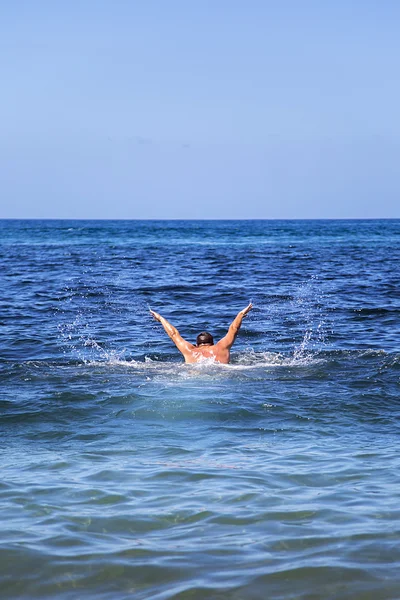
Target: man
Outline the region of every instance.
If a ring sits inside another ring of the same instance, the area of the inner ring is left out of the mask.
[[[165,331],[183,355],[186,363],[195,363],[210,358],[219,363],[228,364],[230,359],[230,350],[236,338],[243,319],[252,308],[251,302],[246,308],[240,311],[230,326],[228,332],[220,341],[215,344],[212,335],[207,332],[200,333],[197,337],[196,345],[191,344],[182,338],[177,329],[173,326],[164,318],[156,312],[152,310],[149,311],[155,319],[162,324]]]

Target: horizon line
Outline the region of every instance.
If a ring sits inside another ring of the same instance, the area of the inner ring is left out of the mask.
[[[170,218],[127,218],[119,217],[115,218],[105,217],[19,217],[0,217],[0,221],[146,221],[200,221],[266,221],[376,221],[400,220],[400,217],[284,217],[273,217],[265,218],[261,217],[251,218],[188,218],[180,218],[176,217]]]

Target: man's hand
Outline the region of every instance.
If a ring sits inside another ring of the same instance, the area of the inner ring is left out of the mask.
[[[243,317],[247,315],[250,310],[251,310],[253,306],[252,303],[249,303],[249,304],[246,308],[241,311],[240,310],[240,315],[241,313]]]
[[[156,312],[150,309],[150,313],[154,318],[156,321],[161,322],[161,318],[160,314],[159,314]]]

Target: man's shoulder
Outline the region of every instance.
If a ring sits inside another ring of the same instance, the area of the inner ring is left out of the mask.
[[[226,336],[225,337],[218,341],[214,346],[214,348],[219,349],[217,350],[226,349],[228,345],[227,341]]]
[[[193,352],[196,350],[196,346],[187,341],[182,338],[182,347],[180,348],[182,352],[192,353]]]
[[[220,344],[219,342],[213,346],[216,357],[229,355],[229,346],[226,344],[224,343]]]

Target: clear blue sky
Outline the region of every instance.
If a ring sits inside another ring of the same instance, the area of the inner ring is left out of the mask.
[[[77,1],[3,0],[0,10],[0,118],[0,218],[341,218],[400,217],[400,3],[396,0],[247,0],[83,0]]]

